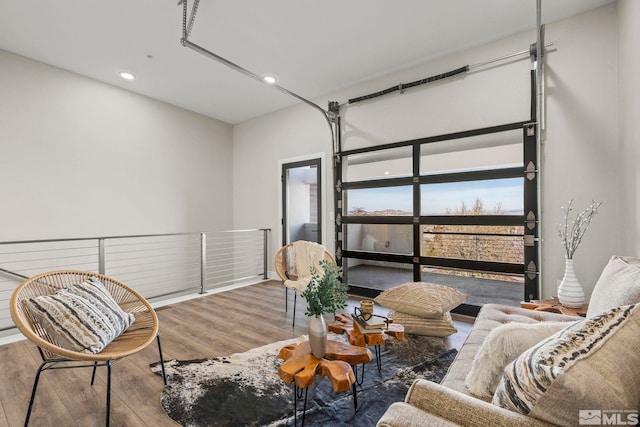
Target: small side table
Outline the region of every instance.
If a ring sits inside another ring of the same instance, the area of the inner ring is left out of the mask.
[[[404,339],[404,327],[400,324],[389,322],[388,326],[384,328],[382,332],[363,333],[354,323],[353,317],[349,314],[337,314],[335,317],[335,322],[329,323],[328,327],[329,331],[338,334],[346,333],[350,344],[354,346],[364,347],[368,346],[374,346],[378,371],[381,371],[381,350],[380,346],[384,343],[384,334],[392,336],[401,341]]]
[[[523,308],[537,311],[541,311],[557,313],[573,316],[585,317],[588,309],[588,303],[579,308],[569,308],[561,305],[557,297],[554,297],[546,300],[532,300],[528,302],[521,302],[520,306]]]
[[[294,383],[294,425],[297,425],[297,409],[298,389],[304,389],[304,396],[302,425],[304,425],[308,388],[314,381],[316,376],[327,377],[331,383],[334,391],[339,392],[352,389],[355,410],[357,410],[357,397],[355,376],[351,366],[370,362],[372,358],[371,352],[366,348],[354,346],[328,339],[326,353],[324,359],[318,359],[312,355],[309,342],[305,341],[299,344],[289,344],[280,350],[278,357],[284,361],[280,367],[278,373],[279,377],[287,384]]]

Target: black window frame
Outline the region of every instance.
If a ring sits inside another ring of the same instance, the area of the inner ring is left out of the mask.
[[[538,249],[538,180],[536,138],[534,82],[536,71],[531,71],[531,119],[500,125],[410,140],[348,150],[341,150],[340,117],[336,119],[337,151],[334,160],[334,172],[335,184],[334,199],[336,210],[336,258],[341,266],[343,258],[393,262],[413,265],[413,281],[421,281],[421,269],[423,265],[490,272],[524,275],[524,301],[539,298]],[[524,248],[524,260],[523,264],[451,259],[421,256],[421,226],[427,224],[458,225],[497,225],[524,226],[523,244]],[[420,215],[420,188],[421,184],[486,180],[501,178],[523,178],[523,215],[487,215],[483,217]],[[522,130],[523,166],[426,175],[420,175],[420,147],[425,144],[516,130]],[[343,182],[342,177],[345,156],[405,147],[413,146],[413,175],[406,177]],[[413,185],[413,216],[351,216],[346,214],[346,208],[343,204],[343,191],[353,189],[376,188]],[[342,246],[347,237],[346,224],[413,224],[413,255],[407,255],[349,250]],[[379,294],[379,290],[350,285],[350,291],[356,294],[373,297]],[[466,314],[475,315],[480,307],[463,304],[458,311]],[[348,284],[348,271],[344,271],[345,279]]]

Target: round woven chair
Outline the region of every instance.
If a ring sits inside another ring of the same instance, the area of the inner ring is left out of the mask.
[[[289,280],[297,280],[297,272],[294,266],[288,265],[288,251],[293,250],[293,246],[298,242],[289,243],[279,249],[276,253],[274,259],[274,268],[277,274],[285,286],[285,311],[288,312],[288,291],[289,287],[285,285],[285,282]],[[293,321],[293,326],[295,326],[295,321],[297,298],[297,288],[291,288],[294,292]],[[334,258],[325,248],[324,253],[324,260],[333,264],[337,264]]]
[[[85,367],[93,367],[91,383],[93,385],[97,366],[107,366],[106,426],[109,426],[111,383],[111,366],[118,360],[139,352],[155,340],[157,341],[165,386],[166,379],[158,326],[158,319],[154,309],[138,292],[118,281],[103,275],[91,272],[65,270],[47,272],[27,279],[13,292],[10,302],[10,310],[13,321],[24,336],[37,346],[43,361],[37,371],[24,426],[28,425],[41,373],[46,370]],[[61,290],[86,281],[93,277],[97,278],[124,312],[135,314],[135,322],[124,332],[99,352],[94,354],[74,351],[61,347],[33,317],[25,304],[27,300],[35,297],[55,294]]]

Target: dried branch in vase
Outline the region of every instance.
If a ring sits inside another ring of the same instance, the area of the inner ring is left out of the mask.
[[[589,226],[594,215],[598,213],[598,210],[602,203],[593,201],[589,207],[576,215],[575,219],[571,219],[572,207],[573,199],[571,199],[568,204],[567,208],[562,207],[564,214],[564,223],[557,225],[558,233],[565,250],[567,259],[572,259],[575,252],[579,246]]]

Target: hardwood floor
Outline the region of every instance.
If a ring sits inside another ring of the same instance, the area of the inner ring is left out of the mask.
[[[284,289],[279,282],[271,281],[222,293],[214,294],[159,308],[157,312],[160,322],[160,331],[165,359],[197,359],[240,352],[272,342],[296,337],[306,333],[305,300],[297,297],[296,327],[292,328],[292,311],[293,293],[289,291],[289,313],[284,312]],[[70,369],[47,371],[42,374],[30,424],[32,426],[103,426],[105,421],[105,401],[106,373],[103,367],[98,373],[94,386],[90,385],[91,369]],[[160,397],[163,387],[162,378],[150,372],[149,364],[159,360],[157,346],[153,344],[137,354],[124,359],[115,364],[112,371],[111,426],[173,426],[178,425],[167,417],[160,405]],[[35,373],[41,361],[37,348],[27,340],[0,346],[0,427],[23,425]],[[457,333],[448,338],[447,342],[450,347],[460,348],[472,325],[456,320]],[[349,300],[350,308],[359,303],[359,298],[355,297]]]

